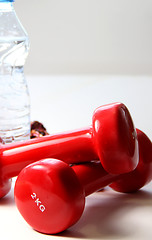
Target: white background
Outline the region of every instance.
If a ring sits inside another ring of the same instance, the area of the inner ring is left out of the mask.
[[[152,74],[152,0],[61,0],[17,0],[14,4],[17,13],[22,23],[28,32],[31,44],[31,48],[26,65],[26,73],[29,74],[138,74]]]
[[[152,139],[152,77],[142,76],[104,76],[99,75],[91,76],[87,75],[83,76],[76,76],[72,75],[70,76],[27,76],[31,99],[31,120],[38,120],[44,123],[50,134],[84,127],[92,124],[92,119],[93,111],[98,107],[104,104],[115,102],[122,102],[127,106],[132,116],[136,128],[140,128],[142,130]]]

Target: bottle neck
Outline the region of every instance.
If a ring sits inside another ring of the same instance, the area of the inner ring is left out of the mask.
[[[0,0],[0,12],[10,12],[14,10],[13,5],[13,3],[8,1],[2,2]]]

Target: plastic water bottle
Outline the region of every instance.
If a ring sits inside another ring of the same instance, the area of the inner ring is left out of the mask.
[[[26,81],[24,77],[24,65],[26,58],[28,54],[29,47],[29,43],[28,36],[20,22],[15,12],[13,5],[13,0],[0,0],[0,138],[6,143],[23,140],[30,138],[30,105],[29,94],[27,85]]]

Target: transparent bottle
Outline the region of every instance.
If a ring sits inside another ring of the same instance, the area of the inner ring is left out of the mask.
[[[13,0],[0,0],[0,138],[6,143],[23,140],[30,138],[30,103],[28,87],[24,75],[24,65],[29,49],[29,41],[28,36],[26,32],[20,22],[15,12],[13,5]]]

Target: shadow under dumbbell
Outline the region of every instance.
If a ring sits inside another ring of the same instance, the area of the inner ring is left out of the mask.
[[[7,195],[2,198],[0,198],[0,208],[6,206],[6,207],[15,205],[14,196],[14,194],[13,189],[14,191],[13,187],[11,190]]]
[[[146,216],[147,212],[143,213],[145,208],[150,207],[152,212],[152,193],[145,190],[141,190],[135,193],[130,194],[126,194],[118,193],[108,189],[107,191],[101,192],[96,193],[90,196],[86,200],[86,207],[82,216],[77,223],[67,230],[57,235],[64,237],[82,238],[97,239],[116,239],[136,235],[136,232],[142,231],[142,229],[138,229],[142,224],[143,221],[147,221]]]

